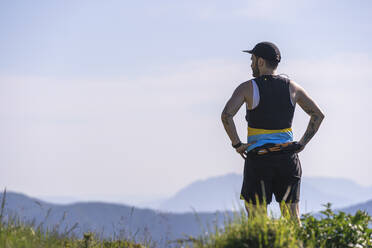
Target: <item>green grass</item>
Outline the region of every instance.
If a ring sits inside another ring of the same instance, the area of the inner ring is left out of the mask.
[[[363,211],[358,211],[354,216],[343,212],[334,213],[331,209],[331,205],[327,204],[322,212],[323,216],[320,220],[308,214],[301,217],[302,227],[286,213],[279,220],[267,216],[266,211],[262,207],[257,210],[257,214],[248,217],[244,209],[234,212],[233,218],[225,214],[223,227],[218,227],[216,223],[211,227],[207,225],[208,231],[203,230],[203,235],[195,237],[187,236],[183,239],[173,240],[170,245],[179,247],[210,248],[290,248],[296,247],[317,248],[342,248],[346,247],[361,248],[372,248],[372,229],[367,226],[371,224],[371,217]],[[110,248],[155,248],[155,243],[146,242],[139,244],[134,242],[132,238],[110,239],[100,239],[95,233],[85,233],[81,240],[73,235],[74,226],[60,234],[57,227],[51,229],[43,228],[42,223],[37,226],[32,223],[21,222],[16,216],[7,216],[5,222],[4,211],[6,191],[4,191],[0,212],[0,248],[7,248]]]
[[[76,224],[63,232],[58,232],[60,223],[50,229],[43,227],[43,222],[36,226],[34,222],[28,223],[23,222],[16,216],[7,215],[5,219],[4,213],[6,194],[6,190],[5,190],[1,201],[0,216],[0,247],[3,248],[125,248],[148,248],[152,247],[152,242],[145,242],[145,244],[137,244],[131,238],[123,239],[100,239],[96,233],[85,233],[82,239],[77,238],[73,233],[74,229],[78,226]],[[46,217],[47,220],[49,213],[49,210]]]
[[[189,236],[184,239],[179,239],[177,243],[185,245],[183,247],[206,248],[292,248],[298,247],[315,248],[344,248],[348,247],[359,248],[372,248],[372,229],[368,227],[371,223],[371,217],[365,211],[357,211],[355,215],[347,214],[341,211],[337,213],[333,212],[330,203],[324,205],[325,209],[322,213],[322,218],[318,219],[309,214],[302,215],[301,220],[301,227],[296,220],[291,218],[288,211],[284,210],[285,211],[279,219],[275,219],[267,216],[265,208],[261,206],[255,216],[247,216],[246,212],[242,208],[234,214],[232,218],[226,216],[223,228],[219,228],[215,225],[212,230],[208,230],[205,235],[194,237]]]
[[[284,247],[288,248],[297,247],[301,244],[301,240],[298,238],[297,231],[299,229],[297,222],[289,217],[277,219],[274,219],[266,215],[266,209],[262,207],[258,207],[254,216],[250,216],[248,217],[244,209],[234,212],[233,217],[225,216],[223,227],[218,228],[215,224],[212,230],[208,230],[207,235],[203,235],[198,237],[189,237],[185,239],[177,240],[181,243],[192,243],[193,247],[198,248],[207,248],[211,247],[216,248],[225,247],[223,248],[254,247],[261,248],[268,247],[273,248],[280,247]]]

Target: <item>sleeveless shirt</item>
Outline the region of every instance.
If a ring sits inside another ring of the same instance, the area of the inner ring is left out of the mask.
[[[291,101],[289,87],[289,79],[275,75],[264,75],[253,79],[257,86],[259,93],[259,101],[257,106],[251,110],[247,109],[246,114],[246,119],[248,123],[248,143],[256,142],[252,145],[246,151],[248,151],[268,143],[275,143],[275,144],[293,141],[293,134],[291,128],[294,114],[295,106]]]

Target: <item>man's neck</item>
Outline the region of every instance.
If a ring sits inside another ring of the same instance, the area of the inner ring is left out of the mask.
[[[265,69],[261,71],[260,72],[260,76],[267,75],[274,75],[275,74],[275,70],[269,69]]]

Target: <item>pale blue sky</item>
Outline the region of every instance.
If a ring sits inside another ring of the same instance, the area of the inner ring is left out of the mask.
[[[272,0],[250,1],[71,1],[45,0],[41,1],[0,1],[0,153],[0,186],[34,195],[65,195],[72,196],[101,195],[168,196],[195,180],[231,172],[242,173],[243,163],[239,155],[234,153],[220,121],[220,112],[237,85],[251,78],[250,57],[240,51],[252,48],[256,43],[266,39],[279,45],[283,60],[278,69],[305,87],[325,112],[326,118],[318,134],[301,155],[304,176],[346,177],[364,185],[371,185],[371,158],[368,154],[371,136],[367,131],[370,127],[372,106],[370,101],[372,57],[371,1],[276,1]],[[307,117],[297,108],[294,126],[295,136],[298,140],[307,126]],[[243,110],[235,119],[242,140],[246,134]]]
[[[325,57],[344,51],[371,53],[370,41],[371,37],[370,21],[371,5],[370,1],[270,1],[266,0],[262,1],[135,1],[60,1],[2,1],[0,5],[1,53],[1,74],[21,74],[31,75],[103,77],[132,74],[137,75],[152,69],[156,65],[182,63],[186,61],[210,58],[230,58],[235,59],[240,55],[237,51],[249,47],[262,40],[272,40],[280,45],[284,58]]]

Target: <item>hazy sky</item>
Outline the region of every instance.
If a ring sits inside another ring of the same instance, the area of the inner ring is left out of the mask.
[[[241,83],[251,78],[250,56],[240,50],[251,49],[258,42],[268,40],[277,44],[283,54],[278,73],[285,73],[304,87],[319,104],[326,116],[319,132],[300,155],[304,176],[344,177],[363,185],[372,185],[371,135],[369,131],[372,122],[371,83],[372,56],[371,1],[282,1],[268,0],[246,1],[155,1],[83,0],[5,1],[0,2],[0,187],[33,195],[53,195],[83,197],[91,195],[153,198],[171,195],[193,181],[232,172],[242,173],[244,161],[232,148],[220,119],[222,109],[236,87]],[[300,140],[309,119],[297,105],[294,127],[295,138]],[[241,139],[246,140],[246,125],[243,107],[235,119]]]

